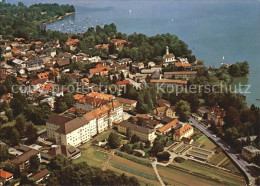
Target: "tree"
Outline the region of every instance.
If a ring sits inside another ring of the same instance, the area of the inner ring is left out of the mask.
[[[133,150],[128,144],[124,144],[121,148],[121,151],[131,154],[133,151]]]
[[[204,65],[204,60],[202,59],[198,59],[197,61],[197,65]]]
[[[28,139],[27,138],[27,143],[31,144],[35,142],[36,141],[38,136],[37,131],[38,130],[34,127],[33,123],[29,123],[26,128],[25,134]]]
[[[67,103],[63,101],[65,100],[62,99],[62,97],[56,97],[56,101],[54,105],[55,109],[56,112],[61,113],[67,110],[68,108]]]
[[[164,150],[164,146],[163,142],[160,141],[156,139],[153,144],[153,146],[151,150],[151,154],[155,156],[160,152],[162,152]]]
[[[108,139],[108,143],[110,147],[114,149],[119,147],[121,143],[121,140],[118,134],[112,133],[111,132]]]
[[[63,98],[63,99],[66,103],[68,107],[69,108],[70,108],[74,105],[75,101],[73,98],[73,95],[70,93],[66,93]]]
[[[245,76],[249,74],[249,65],[247,61],[243,61],[245,62],[240,63],[240,72],[242,76]]]
[[[11,144],[16,145],[20,144],[19,143],[19,140],[20,136],[18,130],[16,128],[12,128],[11,132],[10,133],[10,139],[9,139],[11,143]]]
[[[140,141],[140,139],[135,133],[131,138],[131,143],[135,143]]]
[[[27,177],[29,176],[25,173],[23,173],[20,180],[20,185],[32,185],[32,186],[36,185],[33,181],[33,180]]]
[[[2,144],[0,144],[0,162],[3,162],[9,159],[10,155],[8,151],[8,147],[7,149],[6,145]]]
[[[14,127],[17,129],[21,137],[22,136],[24,135],[26,121],[24,116],[25,115],[21,114],[17,116]]]
[[[170,155],[168,152],[165,151],[161,153],[158,153],[156,157],[157,157],[158,161],[169,161]]]
[[[241,123],[239,114],[236,108],[232,107],[229,107],[226,111],[226,116],[224,118],[225,125],[223,126],[224,128],[225,129],[229,127],[236,127],[241,126],[242,123]]]
[[[144,146],[142,141],[140,144],[140,149],[143,150],[144,150]]]
[[[125,80],[125,77],[123,71],[121,71],[120,75],[121,81]]]
[[[235,77],[237,77],[241,76],[240,69],[238,64],[233,64],[228,68],[228,72],[231,76]]]
[[[40,161],[38,156],[36,155],[34,155],[30,157],[29,160],[30,166],[29,170],[32,172],[37,172],[38,169],[40,165]]]
[[[64,169],[66,166],[70,165],[71,161],[64,155],[63,154],[59,154],[57,155],[53,158],[51,160],[49,165],[52,170],[56,170],[60,171]]]
[[[66,74],[62,74],[60,79],[59,82],[60,84],[64,85],[68,85],[72,83],[72,81],[71,77]]]
[[[127,128],[126,135],[128,139],[131,139],[132,133],[131,128]]]
[[[176,110],[176,112],[178,115],[180,120],[184,122],[188,121],[190,114],[190,104],[186,101],[181,100],[177,102],[175,106]]]

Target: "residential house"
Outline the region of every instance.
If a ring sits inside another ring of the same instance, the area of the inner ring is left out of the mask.
[[[35,181],[36,184],[38,184],[43,181],[48,179],[48,178],[50,175],[50,171],[47,169],[46,169],[39,171],[39,172],[32,176],[32,180]]]
[[[43,64],[43,60],[39,58],[29,61],[26,62],[26,68],[28,71],[32,71],[39,70],[42,68],[44,68]]]
[[[101,61],[101,58],[98,56],[94,56],[86,59],[88,60],[87,61],[91,63],[96,63]]]
[[[49,79],[50,73],[51,72],[47,71],[42,73],[37,74],[38,78],[41,79]]]
[[[81,41],[78,39],[74,39],[70,38],[66,41],[66,45],[69,46],[70,50],[73,51],[77,48],[77,44]]]
[[[118,102],[123,105],[123,110],[126,111],[134,110],[136,108],[137,102],[136,100],[132,100],[124,98],[118,97],[116,97],[114,101]]]
[[[225,110],[216,105],[216,106],[211,107],[207,108],[207,119],[210,123],[215,125],[218,126],[223,126],[224,124]]]
[[[138,62],[140,63],[133,63],[133,65],[132,66],[139,69],[143,69],[145,66],[143,62]]]
[[[53,58],[57,55],[56,49],[52,48],[48,48],[45,52],[46,52],[46,56],[49,56]]]
[[[174,131],[173,136],[173,140],[175,140],[180,141],[183,137],[188,138],[190,138],[193,134],[193,128],[190,124],[184,123],[180,123],[180,122],[178,123],[182,126],[181,127]]]
[[[174,120],[168,123],[162,127],[157,129],[157,130],[160,135],[164,135],[170,132],[174,129],[175,129],[175,128],[177,125],[179,121],[177,120],[179,119],[174,119]]]
[[[25,61],[24,61],[20,59],[16,59],[18,58],[15,59],[11,62],[14,63],[16,68],[25,68],[26,66]]]
[[[260,154],[260,150],[251,145],[249,146],[247,146],[243,147],[242,152],[242,156],[249,161],[250,161],[256,156]]]
[[[114,96],[112,95],[101,93],[96,92],[92,92],[88,94],[87,95],[87,96],[99,98],[106,100],[110,100],[114,99]]]
[[[153,62],[148,62],[148,67],[155,67],[157,65]]]
[[[176,62],[174,63],[175,67],[177,67],[190,68],[191,68],[191,66],[189,62]]]
[[[156,105],[159,107],[165,107],[163,106],[170,107],[170,105],[171,105],[169,101],[162,99],[157,99],[156,101]]]
[[[197,73],[196,71],[180,71],[178,72],[164,72],[164,78],[169,79],[189,79],[194,77],[198,74]]]
[[[25,152],[21,155],[11,160],[11,161],[14,165],[18,166],[19,170],[22,172],[27,169],[29,168],[30,164],[29,160],[31,156],[36,155],[37,155],[41,163],[41,159],[40,152],[38,150],[30,149],[30,150]]]
[[[104,76],[103,75],[107,76],[110,70],[110,66],[104,66],[100,67],[89,69],[89,73],[92,75],[95,75],[93,74],[98,75]]]
[[[110,42],[112,44],[116,47],[116,50],[122,50],[124,46],[125,46],[129,43],[125,40],[121,39],[111,39]]]
[[[95,45],[94,47],[99,50],[103,50],[108,51],[109,47],[109,44],[97,44],[99,45]]]
[[[16,72],[14,70],[10,69],[2,68],[1,66],[0,73],[0,80],[3,79],[1,80],[5,80],[7,76],[12,75],[13,76],[17,76]]]
[[[133,124],[127,121],[124,121],[118,124],[118,132],[125,134],[126,134],[128,129],[130,129],[132,135],[137,135],[140,139],[140,140],[144,141],[148,141],[153,142],[156,137],[155,131],[156,130],[145,127],[139,126],[135,124]]]
[[[13,95],[10,93],[6,93],[2,95],[0,101],[0,103],[5,102],[9,103],[13,98]]]
[[[8,181],[12,180],[13,178],[13,174],[3,170],[4,169],[0,169],[0,186],[2,181],[3,185],[4,185],[5,182]]]

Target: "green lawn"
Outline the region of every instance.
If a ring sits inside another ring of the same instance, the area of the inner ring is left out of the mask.
[[[216,148],[216,145],[203,134],[203,135],[196,140],[196,143],[200,143],[202,146],[200,147],[210,150],[212,150]]]
[[[108,139],[108,138],[110,134],[111,133],[115,133],[117,132],[113,129],[109,129],[111,130],[108,130],[99,135],[95,138],[95,140],[102,141],[106,139]]]
[[[97,150],[97,147],[92,147],[92,146],[87,150],[82,150],[81,153],[81,157],[78,158],[72,161],[75,163],[86,162],[91,166],[102,168],[109,155],[108,154]]]
[[[136,169],[134,169],[130,167],[123,165],[113,162],[112,161],[110,165],[114,167],[123,171],[131,173],[145,178],[151,180],[157,181],[157,177],[154,175],[149,174],[145,172],[140,171]]]
[[[39,131],[46,128],[46,125],[35,125],[36,129]]]

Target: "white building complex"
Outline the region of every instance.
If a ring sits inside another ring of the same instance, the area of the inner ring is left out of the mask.
[[[56,142],[56,144],[78,146],[90,140],[94,136],[110,128],[112,128],[113,122],[119,122],[123,120],[123,107],[120,103],[112,101],[108,103],[85,114],[81,117],[78,117],[74,119],[59,115],[52,115],[46,122],[47,134],[48,138]]]

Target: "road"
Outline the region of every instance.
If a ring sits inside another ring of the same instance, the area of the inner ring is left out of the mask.
[[[194,118],[190,117],[189,122],[198,129],[202,132],[209,138],[221,147],[229,156],[240,168],[246,175],[247,176],[249,181],[249,185],[255,185],[255,177],[252,176],[250,166],[252,166],[239,155],[241,154],[238,154],[227,145],[221,138],[217,137],[207,128],[196,120]]]

